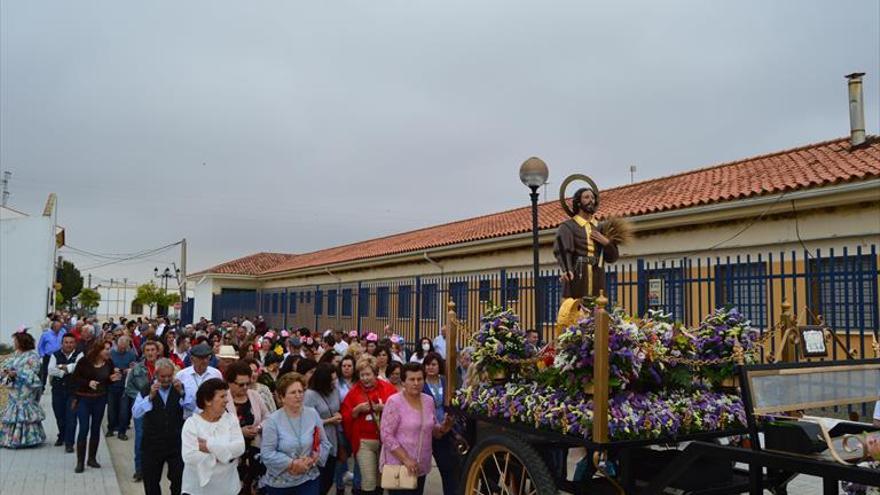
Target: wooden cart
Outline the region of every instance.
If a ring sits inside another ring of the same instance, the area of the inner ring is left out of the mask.
[[[597,320],[596,349],[606,349],[604,355],[597,351],[594,381],[594,419],[590,440],[450,408],[465,426],[460,441],[462,454],[460,493],[467,495],[548,495],[564,492],[575,494],[649,494],[672,493],[711,495],[747,493],[762,494],[765,488],[776,494],[786,494],[788,482],[801,473],[821,477],[824,494],[838,494],[840,480],[880,487],[880,471],[857,466],[853,463],[865,452],[845,452],[841,444],[845,436],[879,430],[868,423],[839,422],[831,428],[828,421],[799,416],[803,410],[856,404],[880,399],[880,359],[747,365],[737,366],[748,423],[746,428],[643,441],[610,441],[608,431],[608,318],[602,297],[594,315]],[[452,303],[448,320],[447,376],[454,377],[455,348],[457,325]],[[569,473],[566,464],[569,449],[585,448],[587,462],[580,466],[582,472]],[[749,448],[726,442],[735,435]],[[600,466],[614,465],[615,473],[604,472]]]

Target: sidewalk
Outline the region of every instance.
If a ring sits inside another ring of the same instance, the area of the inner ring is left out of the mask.
[[[75,454],[65,454],[63,447],[52,447],[57,434],[54,417],[51,412],[51,394],[46,394],[40,403],[48,414],[43,424],[46,431],[47,443],[38,448],[17,450],[0,449],[0,493],[14,495],[44,494],[49,495],[135,495],[143,493],[143,484],[130,482],[133,471],[133,453],[134,437],[133,430],[129,432],[129,440],[124,442],[114,438],[109,439],[102,437],[98,452],[98,461],[104,466],[99,470],[88,468],[81,474],[74,474]],[[814,477],[800,476],[789,485],[789,494],[809,495],[821,493],[821,481]],[[442,491],[438,472],[434,466],[425,489],[425,495],[440,495]],[[574,452],[569,460],[571,470],[579,457]],[[168,483],[163,475],[162,485],[163,493],[168,493]],[[102,435],[106,428],[105,424],[102,428]]]
[[[53,447],[57,434],[57,430],[51,406],[51,391],[49,386],[41,401],[41,405],[47,413],[43,425],[46,431],[47,441],[41,447],[17,450],[0,449],[0,493],[12,495],[36,494],[67,495],[119,495],[120,489],[106,441],[102,437],[97,456],[98,462],[102,464],[102,469],[86,468],[85,472],[80,474],[74,473],[76,459],[74,453],[65,454],[64,447]]]

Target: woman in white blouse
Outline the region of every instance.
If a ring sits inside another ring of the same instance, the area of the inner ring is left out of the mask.
[[[229,388],[227,383],[219,379],[210,379],[201,384],[196,394],[196,403],[203,412],[192,415],[184,424],[182,434],[182,454],[184,465],[182,484],[182,492],[191,495],[236,495],[241,487],[237,470],[238,458],[244,453],[245,447],[244,438],[237,418],[227,411],[228,392]]]

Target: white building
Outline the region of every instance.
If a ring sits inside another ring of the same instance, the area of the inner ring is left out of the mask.
[[[112,279],[108,282],[102,282],[93,287],[102,297],[99,304],[94,313],[102,322],[112,318],[117,321],[120,317],[133,318],[150,316],[150,307],[133,302],[137,294],[137,287],[143,283],[124,280]],[[177,318],[180,314],[179,306],[175,305],[168,308],[168,317],[172,319]],[[169,295],[179,293],[178,289],[169,285],[168,290]],[[158,308],[153,306],[152,316],[158,316]],[[188,291],[191,299],[194,291]]]
[[[48,313],[54,311],[55,291],[55,262],[57,249],[64,245],[64,230],[56,226],[56,197],[54,193],[49,196],[42,216],[32,216],[8,207],[0,207],[0,342],[11,344],[11,334],[23,325],[32,328],[32,334],[38,337],[42,323]]]

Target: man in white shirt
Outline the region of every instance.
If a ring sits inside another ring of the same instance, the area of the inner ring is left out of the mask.
[[[341,356],[345,356],[348,350],[349,345],[344,339],[344,332],[341,330],[336,330],[334,334],[334,338],[336,342],[333,347],[337,354]]]
[[[174,365],[168,358],[157,359],[155,366],[155,379],[149,388],[140,392],[133,406],[133,416],[139,419],[144,417],[143,446],[143,479],[146,494],[161,494],[160,483],[163,465],[168,464],[168,478],[171,482],[171,493],[180,493],[183,468],[184,466],[181,456],[181,432],[184,421],[182,417],[187,407],[184,388],[181,382],[174,379]]]
[[[185,392],[184,419],[189,418],[194,412],[200,412],[200,410],[196,405],[195,397],[198,389],[204,382],[214,378],[222,379],[222,375],[219,370],[208,365],[210,359],[212,355],[212,349],[207,343],[201,343],[192,348],[190,352],[192,366],[185,368],[177,373],[176,377],[184,386]]]
[[[76,412],[71,410],[70,401],[73,397],[70,391],[70,375],[74,371],[76,364],[83,354],[76,349],[76,339],[73,334],[65,334],[62,339],[61,349],[51,354],[47,371],[52,387],[52,406],[56,421],[58,432],[58,437],[54,446],[66,445],[66,452],[73,452],[73,444],[76,425]]]
[[[437,353],[445,360],[446,358],[446,346],[445,333],[446,331],[445,326],[441,326],[438,336],[434,338],[433,342],[434,350]]]

